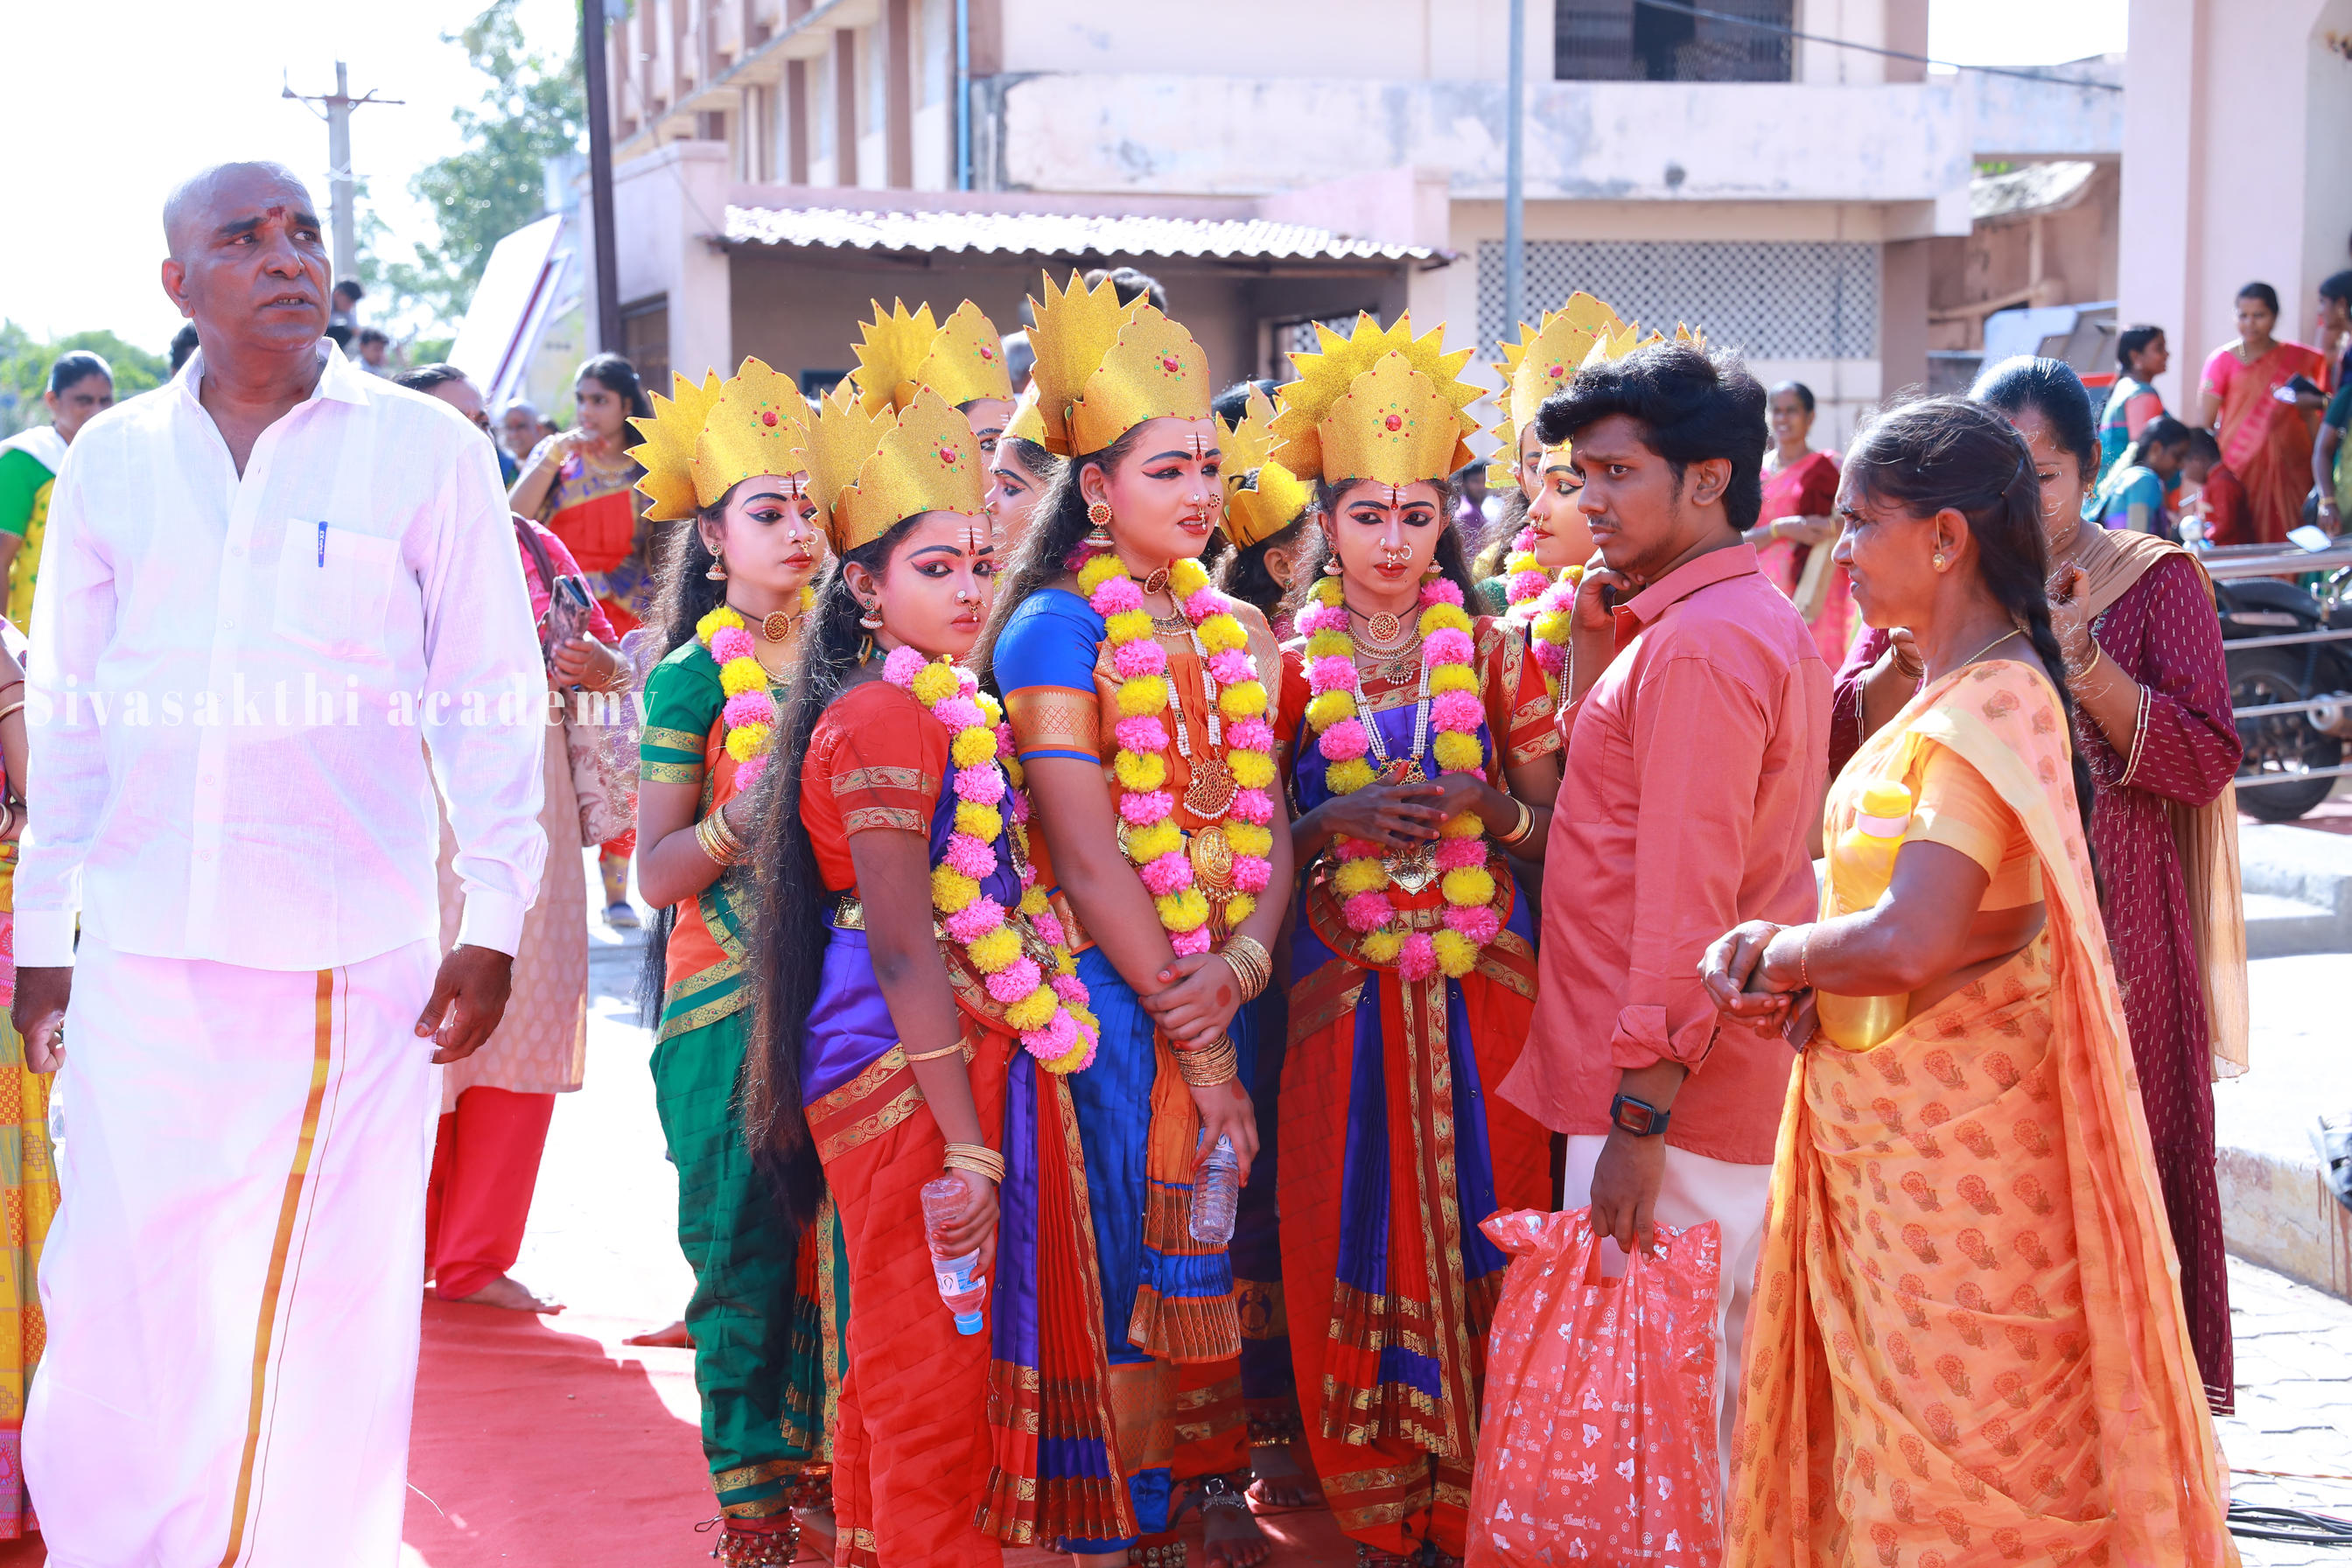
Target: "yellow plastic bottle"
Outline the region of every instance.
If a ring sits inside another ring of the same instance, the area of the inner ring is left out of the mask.
[[[1882,781],[1866,787],[1854,824],[1839,837],[1830,850],[1827,918],[1873,908],[1887,893],[1896,857],[1908,826],[1914,802],[1907,786]],[[1908,994],[1853,997],[1815,992],[1821,1033],[1833,1045],[1849,1051],[1867,1051],[1901,1028],[1908,1017]]]

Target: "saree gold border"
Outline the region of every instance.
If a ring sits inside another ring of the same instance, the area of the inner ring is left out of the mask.
[[[1423,1052],[1429,1077],[1429,1121],[1436,1147],[1424,1152],[1421,1148],[1423,1121],[1417,1103],[1411,1125],[1418,1156],[1427,1161],[1438,1185],[1434,1227],[1429,1205],[1419,1205],[1426,1256],[1444,1288],[1451,1319],[1437,1331],[1451,1339],[1454,1374],[1441,1395],[1438,1418],[1448,1442],[1432,1447],[1442,1458],[1467,1457],[1475,1451],[1475,1414],[1467,1407],[1475,1398],[1464,1287],[1450,1056],[1447,1047],[1451,983],[1442,980],[1407,984],[1404,1004],[1409,1047]],[[1422,1091],[1419,1075],[1406,1074],[1407,1089],[1416,1102]]]
[[[1108,1464],[1123,1467],[1117,1413],[1110,1386],[1111,1369],[1099,1262],[1082,1270],[1083,1327],[1091,1355],[1090,1366],[1102,1369],[1102,1376],[1093,1384],[1094,1428],[1104,1444]],[[1066,1076],[1043,1074],[1063,1135],[1064,1165],[1071,1185],[1073,1215],[1079,1236],[1095,1236],[1080,1130]],[[1113,1522],[1121,1535],[1139,1532],[1128,1481],[1139,1470],[1127,1469],[1117,1476],[1110,1489]]]
[[[233,1568],[245,1551],[267,1405],[268,1377],[278,1313],[286,1281],[304,1185],[309,1178],[332,1059],[334,970],[318,971],[314,1001],[314,1053],[302,1121],[285,1187],[257,1323],[252,1385],[247,1426],[232,1509],[228,1543],[221,1560],[222,1568]]]
[[[836,1261],[834,1237],[840,1226],[833,1192],[828,1185],[817,1209],[817,1270],[820,1296],[822,1405],[822,1434],[812,1450],[813,1462],[833,1462],[833,1438],[837,1426],[839,1399],[845,1363],[845,1329],[838,1307]]]

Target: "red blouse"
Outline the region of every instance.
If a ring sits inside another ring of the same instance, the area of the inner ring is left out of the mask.
[[[877,679],[851,688],[829,705],[814,728],[801,775],[801,812],[826,888],[838,893],[856,885],[848,839],[858,832],[881,830],[907,831],[929,837],[940,795],[951,767],[950,737],[945,726],[908,692]]]

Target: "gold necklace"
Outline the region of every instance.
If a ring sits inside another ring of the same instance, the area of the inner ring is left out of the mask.
[[[1954,669],[1964,668],[1976,662],[2009,638],[2020,635],[2019,629],[2013,626],[1996,637],[1975,653],[1955,666]]]
[[[1412,629],[1402,617],[1388,612],[1367,614],[1349,605],[1349,614],[1364,622],[1365,633],[1360,645],[1368,653],[1391,655],[1401,650]]]

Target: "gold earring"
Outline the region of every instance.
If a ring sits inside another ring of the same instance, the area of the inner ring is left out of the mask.
[[[1442,570],[1439,564],[1433,560],[1426,566],[1422,575],[1424,582],[1435,581],[1442,574]]]
[[[869,631],[880,629],[884,624],[879,613],[877,605],[866,606],[858,623],[860,626]]]
[[[1108,531],[1113,516],[1112,510],[1106,501],[1097,500],[1088,504],[1087,516],[1093,528],[1083,542],[1089,548],[1097,551],[1108,551],[1114,547],[1114,542]]]
[[[715,555],[712,563],[704,575],[707,580],[714,582],[726,582],[729,576],[722,555]]]
[[[1932,558],[1933,568],[1939,573],[1947,570],[1947,558],[1945,553],[1939,550],[1935,552]]]
[[[1322,571],[1323,575],[1336,577],[1343,575],[1343,569],[1336,552],[1328,557]]]

